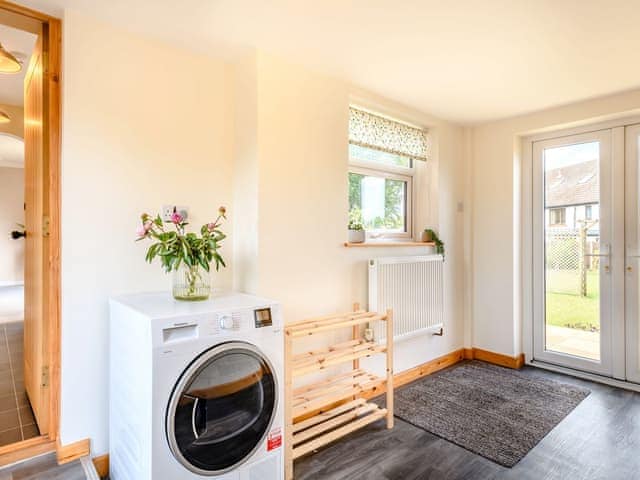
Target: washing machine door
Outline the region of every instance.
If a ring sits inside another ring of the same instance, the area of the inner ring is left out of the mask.
[[[183,373],[176,385],[168,404],[166,420],[167,439],[171,450],[175,457],[185,468],[200,475],[215,476],[230,471],[247,460],[263,442],[273,420],[277,403],[277,380],[271,363],[257,347],[243,342],[230,342],[215,346],[195,359]]]

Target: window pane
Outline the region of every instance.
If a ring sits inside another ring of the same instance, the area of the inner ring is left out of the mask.
[[[598,253],[602,254],[599,229],[600,177],[600,146],[599,141],[566,146],[545,148],[544,153],[544,179],[545,215],[547,219],[544,226],[545,252],[545,350],[600,361],[600,263]],[[588,208],[589,213],[589,219],[586,214]]]
[[[382,177],[349,173],[349,211],[350,221],[362,224],[366,230],[397,233],[406,231],[406,205],[407,181],[389,179]]]
[[[349,152],[350,160],[357,160],[365,162],[371,162],[384,165],[400,166],[405,167],[410,167],[412,166],[410,157],[389,153],[356,145],[349,144]]]

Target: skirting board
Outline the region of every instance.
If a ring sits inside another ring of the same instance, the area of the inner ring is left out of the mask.
[[[475,359],[505,367],[515,369],[520,369],[525,363],[524,354],[520,354],[514,357],[507,355],[493,352],[476,348],[464,348],[464,358],[470,360]]]
[[[109,474],[109,454],[106,454],[93,458],[93,463],[98,474],[102,478],[106,478]]]
[[[55,441],[51,440],[44,436],[37,437],[15,444],[7,445],[3,447],[0,447],[0,467],[4,467],[27,459],[32,458],[48,453],[56,451],[56,445]]]
[[[59,442],[56,451],[58,464],[64,464],[78,459],[84,456],[88,456],[90,453],[90,439],[85,439],[63,446]]]
[[[412,382],[420,378],[431,374],[455,364],[464,359],[464,349],[459,349],[410,369],[394,374],[394,389]],[[385,393],[385,389],[382,385],[381,387],[364,393],[364,398],[372,398]]]

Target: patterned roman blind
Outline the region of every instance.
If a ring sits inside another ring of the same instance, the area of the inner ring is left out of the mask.
[[[414,127],[353,107],[349,107],[349,143],[360,146],[425,161],[430,158],[430,139],[426,130]]]

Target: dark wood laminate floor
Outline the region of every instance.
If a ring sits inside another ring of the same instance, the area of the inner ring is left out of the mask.
[[[502,466],[396,418],[396,427],[387,431],[383,422],[378,422],[295,462],[295,480],[417,480],[428,479],[465,480],[488,479],[549,480],[553,479],[572,480],[640,480],[640,394],[526,366],[522,371],[527,375],[549,378],[589,388],[592,393],[551,432],[521,461],[511,469]]]

